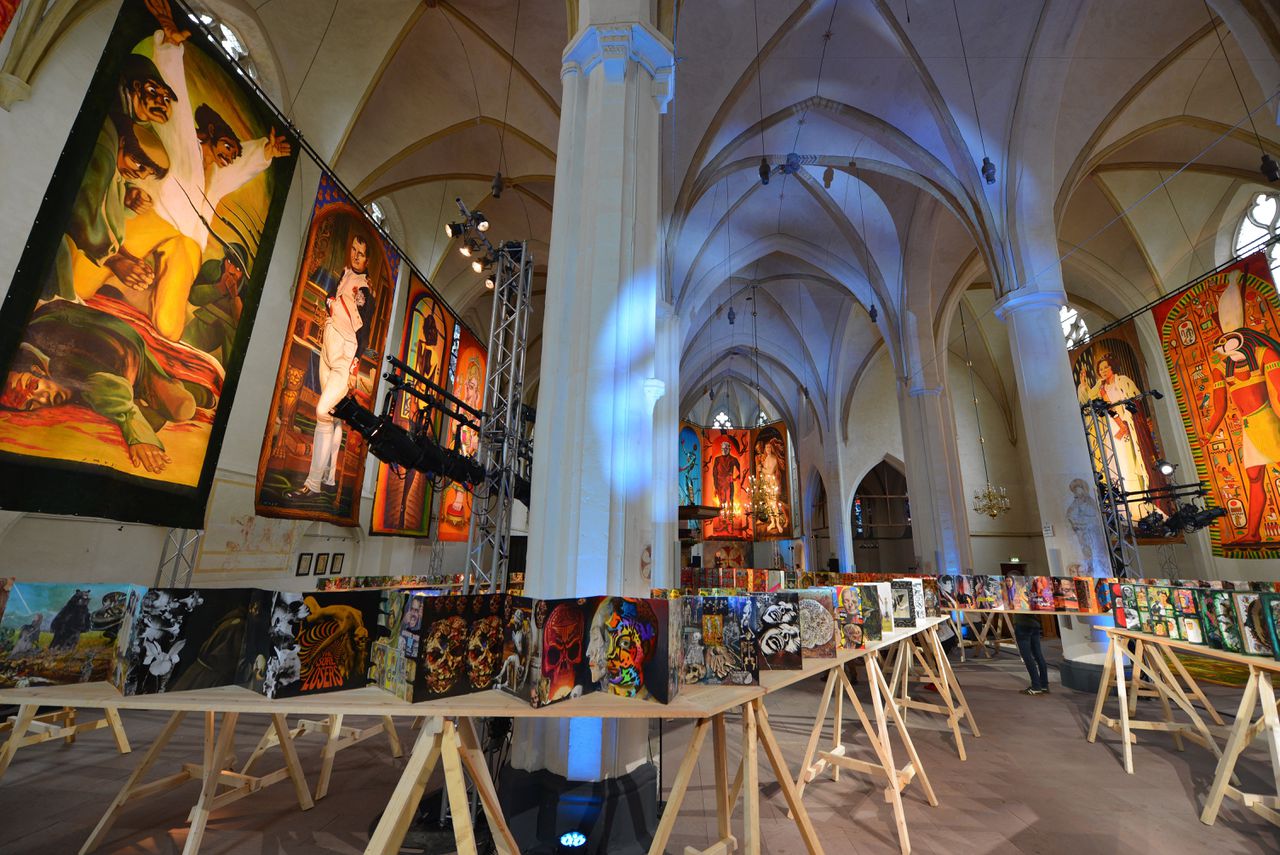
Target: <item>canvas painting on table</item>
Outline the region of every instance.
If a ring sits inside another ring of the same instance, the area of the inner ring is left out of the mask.
[[[973,577],[974,583],[974,603],[976,608],[983,609],[1000,609],[1004,607],[1004,600],[1001,587],[1002,583],[1002,577],[990,575],[977,575]]]
[[[761,669],[774,670],[796,670],[802,667],[802,645],[799,621],[799,596],[793,592],[753,594],[749,597],[750,611],[749,624],[756,635]]]
[[[507,595],[504,605],[502,660],[494,682],[494,688],[528,701],[535,689],[535,680],[533,664],[534,638],[533,620],[534,610],[534,600],[521,596]]]
[[[0,619],[2,619],[10,592],[15,581],[13,578],[5,577],[0,577]]]
[[[1270,640],[1270,645],[1273,657],[1280,661],[1280,593],[1269,592],[1260,594],[1260,604],[1263,617]]]
[[[959,606],[958,594],[960,575],[944,575],[937,578],[937,589],[939,604],[942,609],[952,609]]]
[[[128,695],[183,691],[246,683],[251,679],[244,653],[250,625],[267,619],[268,593],[252,589],[218,588],[185,589],[152,587],[143,594],[133,617],[132,632],[121,638],[126,647],[121,672],[113,681],[123,694]]]
[[[757,634],[751,622],[753,607],[752,598],[747,596],[687,598],[700,600],[696,607],[699,631],[699,643],[705,667],[699,681],[712,685],[753,685],[759,683],[759,660],[757,654]],[[695,673],[689,669],[686,660],[686,673]],[[686,646],[686,655],[691,648]]]
[[[533,601],[533,647],[532,651],[534,682],[528,699],[532,706],[539,707],[576,697],[595,690],[586,653],[588,629],[600,597]]]
[[[1054,611],[1056,607],[1054,582],[1051,577],[1041,576],[1029,577],[1028,583],[1029,593],[1028,600],[1030,609],[1036,611]]]
[[[810,588],[798,592],[799,596],[799,621],[801,633],[802,657],[807,658],[830,658],[835,657],[837,645],[837,628],[834,602],[835,588]]]
[[[1260,598],[1263,594],[1252,592],[1233,592],[1233,598],[1242,646],[1244,653],[1250,655],[1271,656],[1273,652]]]
[[[415,702],[452,696],[492,688],[501,663],[504,643],[503,630],[506,603],[502,594],[478,594],[462,596],[437,596],[415,595],[409,603],[414,611],[411,622],[418,622],[417,643],[413,645],[417,660],[417,671],[413,686],[413,698]],[[411,631],[403,629],[402,636]]]
[[[416,674],[416,661],[420,645],[419,633],[422,616],[422,605],[412,592],[394,589],[382,591],[382,600],[379,611],[377,639],[370,648],[369,682],[407,701],[412,701],[412,687]]]
[[[200,529],[296,159],[296,145],[285,125],[206,33],[193,25],[183,7],[160,0],[124,0],[61,154],[0,312],[0,508],[94,516],[182,528]],[[32,2],[32,28],[43,12]]]
[[[619,696],[669,703],[678,691],[678,649],[671,646],[670,600],[602,596],[598,602],[589,626],[587,657],[592,679],[600,691]]]
[[[1227,590],[1211,591],[1209,599],[1210,613],[1206,616],[1213,621],[1216,629],[1216,634],[1220,638],[1223,650],[1234,653],[1245,653],[1243,637],[1237,619],[1233,592]]]
[[[110,680],[116,660],[116,641],[120,634],[130,631],[126,621],[130,614],[131,598],[136,602],[144,589],[127,585],[40,583],[17,582],[12,586],[0,624],[0,688],[29,687]]]
[[[851,585],[843,585],[836,588],[836,604],[835,619],[838,632],[838,646],[842,649],[858,649],[864,647],[865,643],[862,612],[861,595],[857,586]],[[877,614],[877,627],[879,619]]]

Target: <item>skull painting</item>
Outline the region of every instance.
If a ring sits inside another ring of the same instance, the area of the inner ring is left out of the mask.
[[[432,693],[438,695],[448,692],[456,683],[467,648],[467,625],[464,617],[452,616],[437,621],[431,626],[423,646],[423,660],[425,668],[425,679],[428,690]]]
[[[549,702],[569,696],[577,686],[577,669],[582,660],[584,651],[584,622],[582,612],[572,603],[560,603],[550,611],[543,629],[542,680],[545,687],[545,700]]]
[[[471,687],[475,689],[485,689],[491,686],[502,650],[503,640],[502,622],[498,616],[490,616],[479,620],[472,626],[466,647],[467,672]]]

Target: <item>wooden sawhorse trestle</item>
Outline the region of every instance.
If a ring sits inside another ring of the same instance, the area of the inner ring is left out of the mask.
[[[890,697],[906,721],[908,709],[944,716],[954,738],[959,759],[964,762],[967,758],[960,722],[966,721],[973,737],[982,736],[937,633],[936,626],[930,627],[904,638],[886,653],[886,667],[891,666]],[[913,664],[919,666],[920,674],[916,681],[928,682],[936,689],[941,704],[916,699],[911,696],[910,685],[913,681]]]
[[[43,714],[38,713],[39,704],[24,704],[19,706],[18,713],[0,724],[0,733],[9,732],[9,737],[0,748],[0,778],[4,775],[19,749],[33,745],[62,738],[67,745],[73,744],[78,734],[109,727],[121,755],[132,751],[117,709],[103,708],[103,718],[77,722],[76,708],[68,706]]]
[[[324,798],[329,788],[335,759],[338,752],[381,734],[386,733],[393,758],[401,758],[403,751],[394,721],[390,716],[382,716],[378,724],[363,728],[344,726],[342,714],[334,714],[320,720],[312,719],[300,719],[289,733],[294,741],[305,734],[316,733],[322,734],[326,740],[322,753],[322,763],[314,794],[316,800]],[[281,743],[274,728],[268,728],[240,771],[246,774],[267,750]]]

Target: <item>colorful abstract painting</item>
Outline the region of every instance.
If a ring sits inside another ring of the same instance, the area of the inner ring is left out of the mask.
[[[0,508],[93,516],[199,529],[295,162],[295,144],[273,113],[202,31],[190,32],[185,8],[158,0],[125,0],[64,148],[0,312]]]
[[[1120,404],[1151,390],[1134,323],[1131,319],[1089,340],[1086,344],[1072,349],[1069,354],[1079,402],[1083,405],[1096,400],[1116,405],[1100,415],[1101,430],[1095,435],[1092,423],[1086,421],[1086,433],[1095,471],[1102,471],[1104,443],[1112,442],[1115,452],[1112,479],[1129,492],[1152,490],[1166,486],[1169,480],[1155,467],[1163,447],[1149,397],[1131,401],[1132,408]],[[1131,517],[1136,521],[1156,510],[1166,517],[1175,511],[1170,499],[1135,500],[1128,503]]]
[[[411,272],[408,278],[407,308],[398,356],[401,361],[439,387],[446,386],[456,323],[453,315],[436,293]],[[433,493],[429,477],[415,470],[378,462],[370,531],[376,535],[403,535],[425,537],[429,532]],[[438,437],[441,419],[439,413],[414,396],[400,391],[393,410],[393,420],[400,426],[412,431],[424,430],[432,437]],[[428,391],[424,384],[405,377],[424,393]]]
[[[383,238],[365,212],[325,173],[319,184],[304,250],[258,467],[256,511],[263,516],[318,520],[346,526],[357,526],[367,443],[331,410],[350,394],[363,408],[375,409],[374,397],[382,367],[383,353],[400,261],[397,251]]]
[[[1254,254],[1156,304],[1153,313],[1200,481],[1207,483],[1214,504],[1228,512],[1209,527],[1213,554],[1233,558],[1275,559],[1280,553],[1280,305],[1264,253]]]
[[[468,328],[459,325],[452,381],[452,394],[474,410],[483,410],[485,403],[487,357],[486,348]],[[455,481],[451,481],[443,488],[436,539],[443,541],[464,542],[468,541],[472,511],[473,495],[469,486]],[[464,424],[456,420],[446,420],[442,441],[444,446],[466,456],[476,456],[479,446],[479,433],[472,424]],[[466,417],[479,424],[478,417],[468,413]]]

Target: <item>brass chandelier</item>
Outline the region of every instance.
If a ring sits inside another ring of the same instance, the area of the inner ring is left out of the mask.
[[[985,440],[982,432],[976,387],[967,337],[967,330],[962,307],[960,315],[965,352],[966,366],[969,373],[971,396],[975,412],[975,421],[982,458],[985,482],[984,486],[974,491],[973,498],[973,511],[994,519],[1011,509],[1011,505],[1005,486],[995,487],[991,482],[985,450]]]

